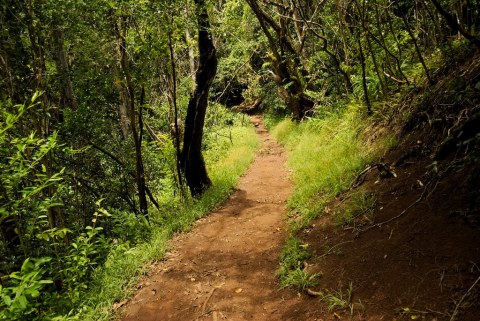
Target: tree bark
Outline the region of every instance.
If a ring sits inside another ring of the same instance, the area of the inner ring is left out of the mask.
[[[276,21],[261,8],[256,0],[247,0],[248,4],[256,16],[262,30],[267,38],[271,53],[270,59],[274,75],[273,79],[277,86],[279,92],[291,114],[292,119],[296,121],[301,121],[307,111],[311,109],[315,104],[312,100],[305,92],[305,87],[302,80],[303,77],[302,72],[304,69],[300,58],[300,54],[295,48],[303,48],[303,45],[295,46],[291,38],[289,29],[290,25],[287,23],[296,19],[287,15],[293,14],[281,5],[277,4],[283,11],[284,15],[279,18],[279,22]],[[275,36],[270,32],[269,27],[274,31]],[[300,43],[305,40],[299,39]]]
[[[146,186],[145,175],[142,152],[142,130],[143,132],[141,113],[138,113],[138,122],[139,128],[137,128],[137,112],[135,104],[135,92],[129,69],[128,59],[126,51],[126,47],[125,30],[120,28],[125,28],[126,21],[123,16],[121,27],[115,22],[115,29],[117,36],[118,43],[120,70],[122,78],[121,85],[119,85],[121,91],[121,95],[124,99],[121,105],[126,105],[129,118],[129,122],[135,148],[136,176],[135,174],[139,200],[139,206],[140,212],[148,218],[148,204],[146,194]]]
[[[122,133],[123,139],[127,139],[129,135],[131,126],[129,117],[128,112],[128,96],[122,84],[122,70],[121,61],[125,59],[125,40],[121,33],[120,27],[114,12],[110,12],[110,16],[112,28],[114,32],[116,44],[116,49],[117,63],[114,64],[114,71],[116,79],[115,80],[114,85],[118,91],[119,95],[119,102],[118,111],[120,128]]]
[[[56,49],[56,58],[57,72],[59,79],[60,83],[60,87],[61,99],[60,103],[62,107],[67,107],[73,109],[77,109],[78,105],[74,95],[74,92],[70,74],[70,68],[68,63],[68,59],[64,44],[65,30],[61,27],[56,27],[53,31],[53,41],[55,45]]]
[[[357,38],[359,48],[360,60],[362,72],[362,86],[364,94],[364,99],[367,109],[367,114],[370,115],[372,114],[371,102],[370,102],[367,85],[366,76],[366,69],[365,58],[364,53],[362,47],[360,34]]]
[[[177,100],[177,78],[175,58],[173,43],[171,32],[168,35],[168,45],[170,54],[171,74],[171,102],[173,106],[174,117],[173,126],[173,137],[176,154],[176,174],[177,186],[182,197],[184,196],[184,189],[181,164],[180,130]],[[189,37],[188,27],[187,26],[186,31],[187,36]],[[191,47],[189,44],[189,53]],[[189,67],[194,68],[192,65]]]
[[[188,48],[188,54],[190,73],[192,80],[195,76],[196,71],[195,66],[195,50],[192,42],[192,38],[189,26],[187,24],[185,27],[185,35]],[[188,8],[186,8],[185,11],[186,16],[190,18],[190,15],[188,11]]]
[[[415,49],[418,57],[423,68],[428,81],[431,84],[433,84],[433,81],[431,77],[428,69],[424,60],[423,56],[419,47],[416,39],[407,20],[406,15],[402,15],[402,20],[406,29],[406,30],[414,44]]]
[[[211,186],[211,181],[207,173],[205,164],[201,149],[204,125],[206,112],[208,105],[208,96],[210,87],[216,74],[218,62],[210,30],[209,18],[205,4],[205,0],[195,0],[198,29],[198,38],[199,64],[196,73],[196,87],[190,98],[188,106],[185,127],[184,142],[181,155],[181,167],[192,196],[196,197],[202,194],[207,188]]]
[[[478,47],[480,47],[480,38],[471,34],[460,25],[457,21],[454,16],[453,16],[445,10],[437,0],[431,0],[436,9],[445,19],[450,28],[455,32],[459,33],[473,44]]]

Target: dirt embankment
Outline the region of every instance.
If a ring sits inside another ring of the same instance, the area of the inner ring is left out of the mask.
[[[400,120],[401,129],[398,136],[398,146],[387,154],[378,166],[374,166],[359,179],[359,187],[339,196],[326,210],[327,214],[313,222],[312,228],[303,231],[298,235],[317,255],[310,263],[310,272],[322,274],[318,289],[337,295],[340,288],[345,298],[347,286],[351,283],[353,287],[352,305],[336,312],[341,319],[370,320],[437,320],[480,321],[480,56],[476,55],[446,68],[434,86],[413,93],[404,99],[404,107],[413,115],[405,126]],[[375,201],[372,206],[353,213],[354,219],[348,224],[339,225],[334,213],[340,213],[357,193],[371,196]],[[337,318],[325,307],[323,321]]]

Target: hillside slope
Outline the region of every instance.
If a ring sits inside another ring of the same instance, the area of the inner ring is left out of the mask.
[[[356,320],[449,320],[476,321],[480,319],[480,107],[480,56],[476,54],[457,64],[453,63],[438,72],[436,84],[403,97],[401,111],[388,122],[382,122],[371,128],[366,135],[370,137],[386,128],[395,128],[398,144],[379,163],[369,165],[355,180],[355,187],[339,196],[324,209],[325,213],[297,235],[315,255],[304,264],[307,272],[320,274],[319,285],[314,290],[323,297],[318,316],[328,313],[331,320],[352,318]],[[359,205],[359,199],[370,200]],[[313,297],[312,302],[304,304],[316,304]],[[343,216],[348,212],[348,220]]]

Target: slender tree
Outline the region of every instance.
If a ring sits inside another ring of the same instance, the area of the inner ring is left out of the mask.
[[[218,62],[210,28],[210,23],[205,0],[195,0],[198,29],[198,48],[199,56],[198,67],[195,78],[196,86],[191,96],[189,101],[185,123],[185,129],[183,146],[180,158],[181,166],[192,196],[199,196],[211,185],[211,181],[208,175],[201,149],[203,134],[203,130],[208,102],[209,90],[215,76],[217,69]]]

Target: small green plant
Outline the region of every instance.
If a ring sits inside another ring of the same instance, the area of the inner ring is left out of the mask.
[[[308,244],[303,244],[296,238],[291,236],[287,240],[286,244],[282,251],[280,258],[280,262],[281,266],[278,274],[280,281],[280,283],[283,288],[288,287],[293,287],[300,291],[303,291],[318,284],[318,274],[311,274],[303,269],[304,262],[312,256],[308,248]]]
[[[319,274],[313,274],[299,268],[289,271],[282,280],[282,287],[292,287],[300,291],[304,291],[319,284],[318,281]]]
[[[350,225],[356,223],[357,220],[364,221],[371,221],[374,207],[376,202],[375,195],[371,193],[367,192],[359,192],[351,195],[351,196],[346,203],[335,211],[334,218],[338,225]]]
[[[340,286],[339,290],[334,290],[320,298],[320,301],[324,302],[327,304],[329,311],[342,310],[348,310],[352,316],[356,306],[361,307],[363,306],[360,301],[358,303],[354,304],[352,300],[353,294],[353,284],[354,283],[350,282],[348,287],[344,292]]]

